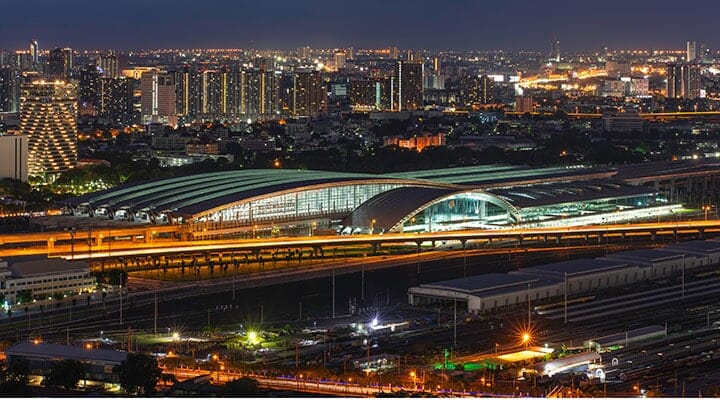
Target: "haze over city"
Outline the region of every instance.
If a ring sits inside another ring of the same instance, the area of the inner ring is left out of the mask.
[[[320,0],[303,0],[249,1],[131,0],[116,2],[81,0],[55,1],[51,0],[5,1],[3,7],[3,22],[0,26],[0,48],[24,48],[25,37],[41,38],[48,47],[71,47],[79,49],[220,48],[292,49],[298,46],[376,48],[396,45],[402,48],[444,50],[547,50],[548,42],[557,35],[567,51],[594,51],[602,45],[617,49],[680,48],[691,38],[715,47],[719,45],[715,29],[720,3],[710,0],[700,0],[681,5],[671,0],[639,1],[608,0],[601,3],[563,0],[547,2],[524,0],[495,1],[459,0],[439,1],[423,0],[374,0],[353,2]]]
[[[0,394],[21,397],[157,396],[168,397],[618,397],[622,398],[720,396],[720,41],[717,34],[718,1],[467,1],[389,0],[345,1],[29,0],[4,2],[0,21]]]

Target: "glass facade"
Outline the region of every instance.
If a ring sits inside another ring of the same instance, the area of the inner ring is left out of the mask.
[[[479,228],[486,227],[490,225],[508,225],[515,222],[516,218],[509,208],[495,201],[491,202],[488,195],[475,192],[467,192],[448,197],[441,200],[405,219],[403,231],[436,231]]]
[[[408,185],[384,183],[354,183],[348,184],[318,188],[286,193],[264,198],[250,199],[207,214],[199,217],[196,221],[232,222],[252,224],[267,222],[278,222],[327,217],[336,214],[347,214],[372,197],[383,192]]]

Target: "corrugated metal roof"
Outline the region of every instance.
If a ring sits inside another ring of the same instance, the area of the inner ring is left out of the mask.
[[[36,344],[32,342],[20,342],[6,349],[6,354],[10,357],[16,356],[51,359],[55,358],[68,359],[72,359],[82,361],[91,361],[118,364],[127,359],[127,352],[104,349],[98,349],[94,348],[88,349],[84,347],[69,346],[42,342]]]

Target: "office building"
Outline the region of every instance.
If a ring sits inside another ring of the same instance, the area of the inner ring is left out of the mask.
[[[37,67],[39,64],[39,45],[37,40],[33,39],[30,43],[29,48],[30,61],[33,67]]]
[[[98,65],[103,76],[109,78],[115,78],[120,76],[120,69],[118,57],[114,53],[109,55],[105,55],[100,57],[98,61]]]
[[[560,46],[560,42],[559,39],[555,38],[552,43],[550,56],[548,60],[556,63],[559,63],[561,60]]]
[[[637,111],[631,110],[632,111],[618,112],[605,112],[602,117],[603,126],[605,131],[620,132],[642,132],[643,123],[642,119]]]
[[[345,67],[345,65],[347,58],[347,54],[345,50],[341,49],[336,51],[334,55],[334,61],[336,69],[341,69]]]
[[[686,60],[687,62],[691,62],[696,61],[697,57],[697,42],[693,41],[688,41],[686,44]]]
[[[397,61],[395,68],[395,73],[394,75],[396,84],[393,90],[393,111],[399,111],[421,109],[423,105],[423,74],[424,66],[422,62],[418,61]]]
[[[666,97],[671,98],[683,98],[694,99],[699,98],[701,93],[700,66],[695,64],[687,63],[680,63],[676,64],[667,64],[667,74]]]
[[[300,59],[306,59],[310,58],[311,54],[311,50],[309,46],[302,46],[304,47],[299,47],[297,50],[297,57]]]
[[[0,135],[0,179],[6,178],[10,178],[26,182],[28,177],[28,137],[24,135]]]
[[[73,58],[72,49],[68,48],[57,48],[50,51],[48,61],[47,76],[52,80],[69,80],[73,66]]]
[[[18,94],[17,85],[18,79],[17,72],[13,67],[0,67],[0,112],[17,112],[17,92]]]
[[[77,161],[77,131],[76,127],[77,105],[77,85],[60,81],[49,82],[41,81],[21,85],[19,133],[28,136],[28,175],[42,177],[50,181],[58,174],[66,171],[74,167]]]
[[[326,111],[327,105],[327,92],[321,76],[318,71],[296,71],[293,76],[293,81],[291,103],[292,116],[315,116]]]
[[[154,122],[158,122],[170,125],[177,125],[175,84],[172,75],[166,72],[153,71],[149,71],[142,74],[140,86],[141,86],[141,120],[143,124]]]

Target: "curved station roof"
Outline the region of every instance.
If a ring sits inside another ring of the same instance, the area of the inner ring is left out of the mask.
[[[465,213],[474,213],[483,217],[502,214],[511,222],[520,222],[522,209],[575,202],[653,195],[653,190],[643,187],[635,187],[610,179],[617,171],[605,169],[552,167],[547,169],[504,165],[488,165],[379,175],[299,170],[241,170],[207,173],[127,185],[70,199],[66,204],[73,215],[83,215],[78,210],[86,210],[91,216],[104,215],[110,218],[146,218],[150,214],[155,222],[175,216],[187,221],[239,222],[243,224],[297,221],[305,221],[315,218],[332,218],[354,226],[373,226],[383,230],[396,230],[413,221],[429,208],[442,206],[454,212],[462,206]]]

